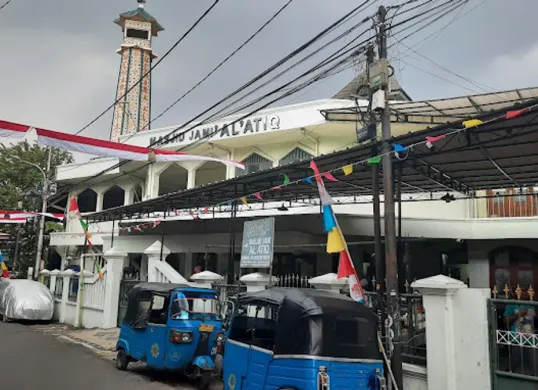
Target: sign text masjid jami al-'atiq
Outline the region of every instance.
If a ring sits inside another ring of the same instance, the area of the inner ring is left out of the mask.
[[[162,137],[150,137],[150,144],[154,144],[158,143],[162,145],[175,144],[182,143],[186,141],[191,142],[204,139],[220,139],[263,132],[276,130],[280,130],[280,117],[275,115],[249,118],[235,122],[217,124],[213,125],[199,126],[187,131],[180,129],[172,135]]]

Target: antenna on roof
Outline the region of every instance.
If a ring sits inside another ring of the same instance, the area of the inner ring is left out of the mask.
[[[146,2],[146,0],[137,0],[138,4],[138,8],[144,8],[144,6]]]

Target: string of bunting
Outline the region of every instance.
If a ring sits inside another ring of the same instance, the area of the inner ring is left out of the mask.
[[[435,143],[451,135],[497,121],[514,119],[538,107],[538,104],[518,110],[508,111],[504,114],[485,121],[478,119],[472,119],[461,122],[461,127],[437,136],[426,136],[424,140],[408,145],[403,145],[396,143],[391,144],[393,150],[330,170],[324,172],[320,172],[313,159],[309,167],[314,171],[314,175],[291,181],[287,174],[283,174],[283,181],[281,185],[252,193],[228,200],[228,201],[215,204],[214,207],[227,205],[231,207],[234,202],[239,201],[245,206],[248,206],[248,199],[253,197],[264,202],[263,194],[270,191],[279,191],[290,185],[297,184],[304,182],[313,185],[315,180],[319,187],[318,179],[321,178],[331,182],[337,182],[341,181],[332,174],[341,170],[346,177],[350,175],[354,172],[354,167],[365,164],[372,165],[381,163],[383,157],[394,155],[397,159],[404,160],[407,158],[407,154],[402,157],[401,154],[407,152],[420,145],[426,145],[431,151],[435,151]],[[201,213],[192,211],[187,212],[196,220],[201,220],[200,214],[209,214],[209,208],[205,207]],[[176,216],[180,215],[178,211],[174,210]],[[322,198],[322,204],[326,204]],[[321,190],[319,195],[322,196]]]

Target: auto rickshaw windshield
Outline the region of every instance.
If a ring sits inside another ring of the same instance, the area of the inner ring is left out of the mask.
[[[172,319],[191,319],[198,314],[208,314],[218,316],[218,300],[214,297],[206,297],[202,296],[194,298],[181,296],[179,294],[174,300],[172,306]]]

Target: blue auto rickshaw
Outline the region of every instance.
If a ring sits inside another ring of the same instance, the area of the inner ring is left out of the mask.
[[[218,293],[211,289],[195,288],[185,285],[166,283],[139,283],[128,293],[128,304],[116,348],[117,352],[116,367],[120,370],[126,370],[130,361],[140,361],[155,369],[164,370],[177,370],[192,379],[199,379],[199,389],[208,389],[215,372],[215,358],[225,339],[218,307]]]
[[[377,319],[371,309],[345,296],[326,291],[307,289],[270,288],[264,291],[242,294],[237,301],[229,325],[224,349],[223,368],[224,390],[270,389],[275,390],[355,390],[360,389],[379,390],[385,387],[383,358],[377,340]]]

